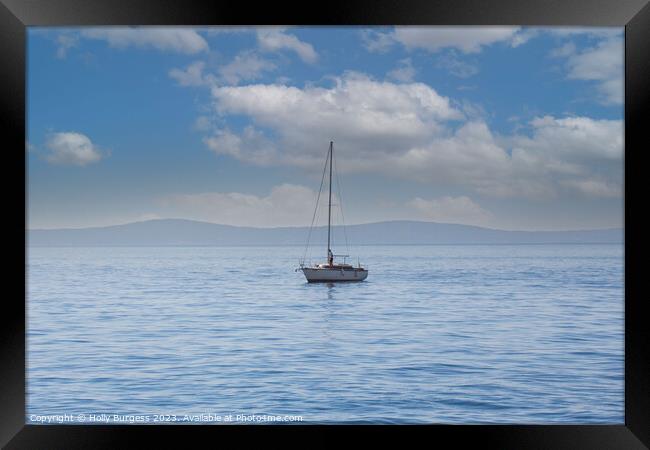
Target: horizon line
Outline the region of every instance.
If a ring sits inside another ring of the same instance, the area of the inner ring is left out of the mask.
[[[108,225],[100,225],[80,227],[36,228],[26,228],[25,232],[42,231],[75,231],[116,227],[150,222],[169,221],[182,221],[237,228],[249,228],[263,230],[294,228],[309,228],[309,225],[294,225],[272,226],[266,227],[262,226],[240,225],[235,225],[184,218],[171,218],[154,218],[114,224]],[[387,223],[405,222],[472,227],[493,231],[512,232],[536,233],[553,232],[579,232],[598,231],[621,230],[625,229],[624,225],[619,227],[589,228],[546,230],[541,229],[531,230],[494,228],[480,225],[446,222],[440,222],[423,220],[401,219],[394,219],[390,220],[381,220],[373,222],[366,222],[343,225],[332,225],[333,228],[340,227],[360,226]],[[326,227],[325,225],[314,226],[314,228]]]

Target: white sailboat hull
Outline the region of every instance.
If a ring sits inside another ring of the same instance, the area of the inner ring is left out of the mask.
[[[321,187],[318,194],[318,199],[320,199],[326,169],[329,165],[329,190],[328,211],[327,234],[327,264],[319,264],[309,267],[303,266],[304,258],[300,265],[300,269],[304,274],[308,282],[328,282],[351,281],[362,281],[366,279],[368,275],[368,270],[364,268],[359,264],[356,268],[349,264],[346,264],[344,259],[343,264],[337,264],[333,261],[336,256],[346,258],[350,256],[346,255],[334,255],[331,248],[331,218],[332,196],[332,176],[334,164],[333,161],[334,156],[333,151],[333,141],[330,141],[329,151],[326,159],[321,182]],[[318,206],[318,200],[312,221],[312,227]],[[311,226],[309,234],[311,237]],[[308,238],[307,246],[309,244],[309,236]]]
[[[362,281],[366,279],[368,275],[368,270],[359,268],[346,269],[332,268],[311,268],[303,267],[302,270],[308,282],[326,282],[349,281]]]

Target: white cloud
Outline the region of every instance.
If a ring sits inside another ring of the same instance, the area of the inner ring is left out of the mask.
[[[621,105],[624,100],[624,84],[623,77],[601,81],[598,85],[597,88],[601,96],[602,103],[609,105]]]
[[[182,86],[203,86],[210,85],[213,79],[208,76],[204,75],[203,71],[206,63],[202,61],[197,61],[192,63],[185,69],[172,68],[169,72],[169,76],[178,82]]]
[[[581,194],[596,197],[611,197],[620,196],[622,192],[623,160],[624,155],[623,124],[622,120],[597,120],[585,117],[570,117],[560,119],[548,116],[531,120],[532,137],[517,136],[512,139],[512,161],[514,169],[520,174],[531,179],[545,180],[546,184],[556,190],[562,187]]]
[[[449,137],[434,137],[427,144],[389,153],[380,153],[365,162],[350,160],[351,169],[385,174],[430,184],[463,187],[484,195],[500,197],[552,198],[560,194],[563,190],[596,197],[613,197],[622,192],[622,147],[620,143],[621,123],[615,124],[599,124],[589,118],[575,119],[587,126],[571,126],[571,119],[558,119],[557,127],[537,128],[532,138],[521,138],[510,156],[506,147],[499,144],[483,121],[468,122]],[[593,144],[598,140],[602,140],[602,146]]]
[[[273,52],[285,49],[293,51],[304,61],[308,63],[314,63],[318,59],[318,55],[311,44],[301,41],[294,35],[285,33],[286,28],[280,27],[262,27],[257,29],[257,38],[261,49]]]
[[[221,76],[222,80],[229,84],[237,84],[241,81],[245,81],[254,80],[260,78],[264,72],[276,70],[277,66],[273,63],[262,58],[254,52],[246,51],[236,56],[233,61],[219,68],[218,72]]]
[[[492,214],[488,212],[468,197],[466,196],[453,197],[449,196],[445,196],[428,200],[417,197],[408,202],[407,206],[415,210],[421,218],[437,222],[448,223],[454,223],[470,225],[485,225],[488,220],[492,218]]]
[[[153,48],[163,51],[170,51],[187,54],[195,54],[210,50],[207,41],[194,30],[189,28],[175,27],[148,27],[116,27],[94,28],[85,29],[81,32],[81,36],[90,39],[105,40],[111,47],[124,48],[133,46],[140,48]]]
[[[247,126],[241,135],[233,133],[228,130],[219,130],[213,135],[204,139],[204,143],[213,151],[217,154],[222,155],[227,155],[243,161],[250,162],[259,165],[268,165],[278,161],[279,155],[274,144],[252,126]]]
[[[571,54],[567,63],[569,71],[568,76],[571,78],[587,80],[604,80],[622,76],[623,57],[624,49],[622,39],[616,38],[599,42],[595,47],[590,48],[578,53]]]
[[[516,33],[514,34],[510,40],[511,47],[515,48],[520,46],[526,43],[530,40],[536,37],[540,34],[540,29],[530,28],[524,28],[526,29],[521,29]]]
[[[432,135],[441,130],[440,122],[463,118],[459,111],[450,106],[449,100],[422,83],[400,84],[376,81],[359,74],[348,74],[343,77],[335,79],[336,85],[330,88],[308,86],[303,89],[283,85],[263,84],[234,87],[213,87],[212,92],[217,112],[222,115],[239,114],[249,116],[257,124],[274,130],[280,138],[283,158],[290,164],[311,167],[322,159],[323,149],[330,140],[334,140],[344,153],[344,157],[355,166],[362,167],[368,164],[368,160],[379,157],[384,153],[428,141]],[[252,160],[242,153],[239,158]]]
[[[169,76],[176,81],[182,86],[215,86],[219,84],[234,85],[238,84],[242,81],[248,81],[260,78],[264,72],[276,70],[277,66],[272,62],[260,57],[259,55],[252,51],[244,51],[234,57],[232,61],[219,67],[217,70],[218,75],[205,72],[205,61],[197,61],[191,64],[184,69],[173,68],[169,72]]]
[[[622,121],[575,117],[557,118],[549,116],[537,118],[529,124],[530,135],[494,136],[476,105],[465,105],[462,112],[451,105],[458,103],[441,96],[425,84],[380,82],[356,73],[349,73],[334,80],[336,84],[329,88],[310,86],[302,88],[271,84],[212,87],[215,113],[225,120],[230,115],[243,115],[253,123],[240,133],[224,128],[203,141],[213,152],[253,164],[297,166],[316,171],[321,167],[328,142],[333,139],[341,172],[379,173],[430,184],[465,187],[483,195],[509,197],[548,198],[569,192],[582,195],[610,196],[622,182],[623,132]],[[609,189],[597,188],[597,183],[603,183]]]
[[[162,199],[162,204],[176,215],[196,220],[200,220],[223,224],[239,226],[269,227],[309,225],[311,218],[309,211],[313,211],[316,200],[316,193],[307,187],[289,184],[283,184],[273,187],[269,195],[263,196],[234,192],[209,192],[205,193],[173,195]]]
[[[473,26],[469,27],[459,26],[399,26],[388,32],[364,31],[361,35],[365,48],[374,52],[386,52],[395,42],[403,45],[407,50],[422,49],[432,52],[436,52],[442,49],[449,48],[457,49],[464,53],[479,53],[483,47],[500,42],[510,42],[513,47],[519,45],[531,38],[530,33],[519,35],[520,27]]]
[[[529,150],[534,150],[540,153],[544,153],[548,156],[559,157],[566,161],[582,161],[595,159],[620,161],[623,156],[623,124],[621,120],[598,120],[585,117],[570,117],[558,119],[551,116],[545,116],[540,118],[536,118],[531,121],[534,132],[532,139],[519,139],[516,144]]]
[[[370,29],[365,29],[360,31],[363,46],[370,52],[380,53],[384,53],[390,49],[395,43],[392,33],[388,32],[380,32]]]
[[[45,157],[49,162],[54,164],[83,166],[97,162],[102,158],[102,154],[96,146],[91,141],[88,137],[80,133],[72,132],[61,132],[51,134],[48,138],[45,145],[49,152]]]
[[[593,39],[603,39],[621,37],[622,28],[605,28],[583,27],[566,28],[556,27],[536,27],[478,26],[398,26],[389,31],[379,31],[371,29],[364,29],[360,33],[363,46],[370,52],[384,53],[397,44],[403,45],[407,50],[422,49],[432,52],[436,52],[446,48],[459,50],[464,53],[478,53],[485,47],[499,43],[504,43],[513,48],[519,47],[536,37],[545,34],[555,35],[561,38],[576,36],[586,36]]]
[[[387,73],[388,77],[392,78],[398,81],[405,82],[412,82],[415,76],[416,72],[415,68],[413,67],[412,62],[410,58],[406,58],[399,61],[399,66]]]
[[[623,65],[624,55],[623,39],[619,36],[615,36],[600,40],[595,46],[578,51],[573,43],[567,43],[551,52],[549,56],[566,58],[567,79],[593,81],[597,83],[597,89],[600,94],[599,100],[605,104],[622,104],[624,91],[623,77],[624,73]]]
[[[380,167],[383,172],[426,183],[441,185],[461,185],[480,193],[501,196],[510,196],[516,194],[536,196],[538,187],[525,182],[520,187],[521,181],[514,176],[509,155],[495,140],[487,125],[481,121],[471,121],[462,126],[451,135],[443,137],[434,137],[422,145],[415,146],[393,153],[382,161]]]
[[[475,26],[473,27],[396,27],[394,31],[394,39],[402,44],[408,49],[414,49],[419,48],[434,52],[444,48],[454,48],[466,53],[476,53],[481,51],[482,47],[491,45],[498,42],[510,41],[518,31],[520,27],[499,27]]]

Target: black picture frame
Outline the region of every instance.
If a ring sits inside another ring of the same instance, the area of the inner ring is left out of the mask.
[[[7,259],[5,277],[15,289],[3,299],[0,381],[0,443],[7,448],[129,448],[135,436],[167,441],[179,432],[182,438],[215,438],[214,434],[235,433],[242,438],[252,429],[266,435],[279,430],[304,433],[310,441],[325,438],[339,426],[145,426],[117,426],[25,425],[25,294],[26,230],[26,157],[21,149],[25,147],[26,26],[136,25],[403,25],[408,24],[435,25],[625,26],[625,425],[451,425],[344,427],[383,440],[403,431],[420,434],[431,444],[452,439],[454,445],[473,444],[494,448],[580,449],[609,448],[633,449],[650,447],[650,381],[649,334],[644,324],[649,316],[641,281],[643,247],[639,241],[644,221],[640,212],[643,202],[641,157],[648,146],[644,134],[650,101],[650,6],[646,0],[512,0],[487,2],[483,0],[429,1],[425,0],[393,1],[389,0],[332,2],[303,4],[266,2],[255,5],[194,0],[0,0],[0,119],[4,127],[5,164],[2,177],[10,213],[9,240],[16,248]],[[22,199],[15,186],[22,181],[24,192]]]

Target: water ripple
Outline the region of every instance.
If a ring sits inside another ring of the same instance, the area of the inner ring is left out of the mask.
[[[614,245],[536,246],[423,246],[363,247],[354,251],[371,264],[367,282],[347,284],[305,284],[302,274],[292,272],[302,248],[31,248],[28,253],[27,394],[28,422],[30,414],[93,413],[120,414],[299,414],[308,423],[623,423],[623,247]]]

